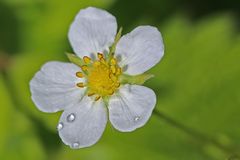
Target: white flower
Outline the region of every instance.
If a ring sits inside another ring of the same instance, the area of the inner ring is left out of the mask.
[[[117,23],[115,17],[103,10],[91,7],[79,11],[70,28],[69,35],[69,39],[74,51],[84,64],[78,65],[72,63],[54,62],[50,62],[46,63],[30,82],[30,86],[32,98],[38,109],[44,112],[55,112],[64,110],[57,128],[60,136],[63,142],[73,148],[81,148],[90,146],[96,143],[100,138],[105,128],[109,113],[109,119],[114,128],[123,132],[129,132],[143,126],[149,119],[156,103],[156,95],[151,89],[137,84],[137,77],[134,82],[134,77],[142,74],[158,63],[164,54],[164,49],[161,35],[157,28],[150,26],[140,26],[121,38],[117,44],[115,37],[117,33]],[[111,53],[112,48],[115,54]]]

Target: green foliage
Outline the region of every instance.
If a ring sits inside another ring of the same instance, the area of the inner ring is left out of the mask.
[[[239,98],[240,92],[238,89],[240,77],[239,75],[240,69],[239,62],[240,54],[240,35],[234,35],[233,21],[229,15],[218,15],[203,20],[193,25],[185,21],[178,17],[170,21],[164,26],[163,30],[166,48],[166,54],[162,63],[152,69],[152,74],[159,74],[149,82],[149,86],[154,87],[158,95],[159,109],[167,113],[181,122],[204,133],[217,139],[226,145],[240,145],[240,130],[238,126],[240,109],[239,107],[240,103]],[[219,153],[219,151],[207,150],[208,146],[201,146],[202,150],[212,158],[221,159],[225,159]]]
[[[19,28],[20,32],[19,36],[20,46],[18,55],[14,56],[11,65],[7,71],[7,77],[0,77],[0,93],[1,99],[0,104],[1,108],[0,117],[0,159],[56,159],[60,160],[73,159],[91,159],[118,160],[123,159],[156,160],[160,159],[169,160],[213,160],[226,159],[231,156],[223,152],[211,144],[200,141],[171,126],[155,116],[142,128],[132,133],[122,133],[115,131],[111,125],[108,126],[101,140],[93,147],[80,150],[71,150],[67,146],[61,145],[55,129],[61,113],[51,114],[39,112],[31,100],[29,88],[29,81],[45,62],[54,60],[67,61],[64,53],[71,50],[68,44],[67,35],[69,25],[80,8],[90,5],[101,7],[108,7],[112,2],[107,0],[73,1],[68,3],[62,0],[45,1],[15,0],[3,1],[11,7],[21,21]],[[223,14],[203,18],[199,21],[191,22],[185,15],[172,17],[158,26],[162,33],[165,45],[165,55],[161,62],[150,71],[155,77],[147,81],[146,85],[150,87],[156,92],[158,99],[157,109],[169,115],[178,121],[207,135],[216,139],[219,143],[229,146],[240,147],[240,130],[239,126],[240,118],[240,93],[239,88],[240,74],[240,34],[235,31],[232,16]],[[145,21],[146,17],[140,17],[136,23]],[[39,131],[43,127],[45,132],[44,138]],[[50,140],[50,133],[56,141]],[[9,85],[5,84],[7,79]]]
[[[19,159],[30,160],[34,159],[37,160],[42,160],[46,159],[46,156],[45,151],[42,146],[34,130],[34,128],[28,118],[23,114],[17,111],[14,107],[9,96],[9,94],[5,85],[4,84],[3,78],[1,75],[0,80],[0,100],[1,98],[0,104],[1,108],[0,117],[0,127],[1,125],[0,134],[0,159],[4,159],[19,160]]]

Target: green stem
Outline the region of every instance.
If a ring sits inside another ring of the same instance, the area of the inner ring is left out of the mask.
[[[236,158],[240,158],[239,153],[232,147],[227,146],[221,143],[215,139],[204,134],[183,124],[178,122],[165,114],[155,109],[153,112],[154,115],[163,120],[170,125],[178,129],[195,139],[199,141],[200,143],[211,144],[223,151],[225,153],[231,156],[232,157]]]

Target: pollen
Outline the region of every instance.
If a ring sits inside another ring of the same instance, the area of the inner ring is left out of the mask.
[[[89,97],[94,95],[96,93],[90,92],[89,91],[87,95],[89,96]]]
[[[85,57],[84,55],[83,60],[86,64],[89,64],[91,62],[91,58],[90,58],[86,56]]]
[[[95,99],[95,101],[97,101],[102,97],[100,96],[96,96]]]
[[[81,88],[85,87],[83,86],[85,85],[81,82],[76,84],[78,85],[77,86]]]
[[[81,68],[83,71],[87,71],[88,69],[89,68],[85,65],[81,66]]]
[[[97,55],[99,60],[100,58],[100,61],[103,57],[103,54],[101,53],[98,53]]]
[[[78,78],[83,78],[84,76],[85,75],[81,72],[77,72],[76,75]]]
[[[110,68],[112,73],[116,73],[116,67],[115,66],[111,66]]]
[[[112,65],[116,65],[117,63],[116,59],[114,58],[113,57],[110,61]]]
[[[81,66],[82,71],[86,72],[87,70],[87,74],[83,74],[82,72],[77,72],[76,75],[79,78],[85,78],[85,84],[81,83],[77,83],[77,86],[81,88],[86,87],[87,87],[87,95],[93,97],[95,101],[97,101],[102,98],[113,95],[118,89],[120,87],[119,76],[122,74],[121,69],[118,65],[116,58],[106,59],[102,53],[98,53],[97,56],[97,60],[93,61],[93,60],[86,56],[83,57],[83,62],[84,60],[85,65]]]

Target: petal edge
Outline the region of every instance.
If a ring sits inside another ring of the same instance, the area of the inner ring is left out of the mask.
[[[164,54],[164,47],[162,38],[161,34],[156,27],[150,26],[140,26],[136,28],[131,32],[127,34],[122,37],[117,45],[116,50],[116,55],[117,57],[121,57],[121,61],[120,63],[121,67],[126,68],[125,73],[132,75],[135,75],[143,73],[151,68],[155,65],[160,61]]]
[[[119,89],[119,95],[115,94],[109,101],[109,117],[110,121],[114,127],[115,128],[120,131],[125,132],[129,132],[141,127],[146,124],[151,115],[156,103],[156,96],[154,92],[150,89],[146,87],[142,86],[134,85],[126,85]]]
[[[95,101],[93,100],[89,97],[85,96],[79,104],[74,106],[71,108],[64,111],[60,119],[60,123],[61,123],[63,127],[59,130],[59,135],[64,143],[74,149],[82,148],[91,146],[96,143],[101,137],[105,129],[105,127],[107,123],[107,112],[103,102],[101,101]],[[71,121],[67,120],[72,113],[75,117]]]
[[[69,107],[73,104],[77,102],[83,96],[84,90],[76,87],[76,83],[85,81],[82,79],[80,80],[75,76],[76,72],[82,70],[74,64],[68,63],[59,62],[51,61],[53,62],[48,62],[44,64],[41,68],[41,70],[36,73],[30,82],[31,97],[33,101],[38,109],[44,112],[56,112],[64,109]]]
[[[114,41],[115,36],[117,31],[117,23],[115,17],[106,11],[104,10],[92,7],[88,7],[88,8],[80,10],[79,12],[72,23],[68,34],[69,40],[75,53],[79,56],[81,57],[86,56],[93,56],[90,54],[96,54],[94,53],[100,52],[102,53],[107,50]]]

